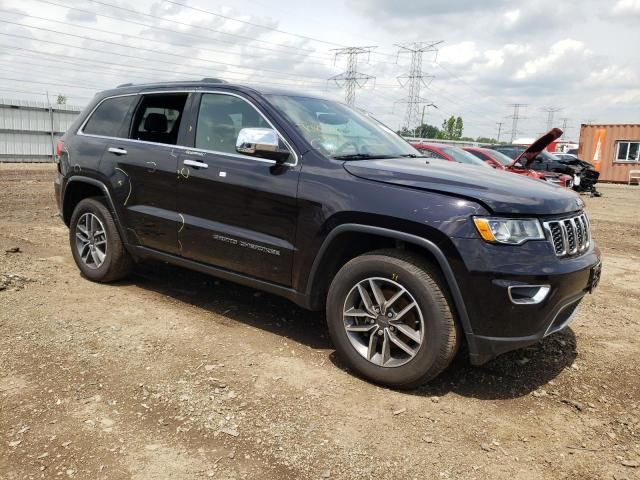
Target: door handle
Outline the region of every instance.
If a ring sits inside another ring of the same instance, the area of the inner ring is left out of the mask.
[[[208,168],[208,164],[206,163],[194,160],[193,160],[188,159],[183,162],[185,166],[190,166],[197,169],[200,168],[206,169]]]
[[[114,147],[110,147],[109,149],[108,147],[108,152],[112,153],[116,155],[122,156],[123,155],[127,155],[127,150],[122,148]]]

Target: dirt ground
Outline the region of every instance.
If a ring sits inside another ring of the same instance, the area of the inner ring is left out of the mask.
[[[311,314],[282,299],[174,267],[156,264],[139,266],[128,281],[110,285],[93,284],[80,276],[70,254],[66,228],[57,217],[52,184],[53,166],[0,165],[0,479],[45,478],[122,479],[241,479],[371,478],[382,479],[640,479],[640,187],[602,185],[603,198],[585,198],[596,239],[605,255],[601,287],[585,299],[572,327],[531,348],[507,354],[477,369],[461,358],[437,381],[411,392],[396,392],[372,385],[346,372],[331,346],[321,314]]]

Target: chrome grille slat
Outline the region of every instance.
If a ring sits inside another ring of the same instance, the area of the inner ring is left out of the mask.
[[[548,221],[543,223],[546,232],[553,247],[555,254],[560,257],[578,254],[586,250],[590,244],[590,227],[587,215],[583,213],[572,217]]]

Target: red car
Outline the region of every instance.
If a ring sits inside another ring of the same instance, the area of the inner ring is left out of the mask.
[[[544,171],[538,171],[525,168],[519,162],[496,150],[477,147],[462,147],[465,151],[472,154],[489,166],[498,169],[503,170],[541,180],[547,181],[553,184],[562,186],[566,188],[573,188],[573,178],[568,175],[555,173]],[[539,148],[540,144],[536,141],[525,151],[530,153],[532,148],[541,150],[545,147]]]
[[[461,163],[478,166],[489,166],[484,161],[456,146],[443,144],[429,143],[413,143],[412,145],[424,155],[429,158],[438,159]]]

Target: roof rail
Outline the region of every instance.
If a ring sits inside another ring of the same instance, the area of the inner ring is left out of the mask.
[[[228,82],[222,79],[207,77],[206,77],[202,79],[201,82],[212,83],[228,83]]]

